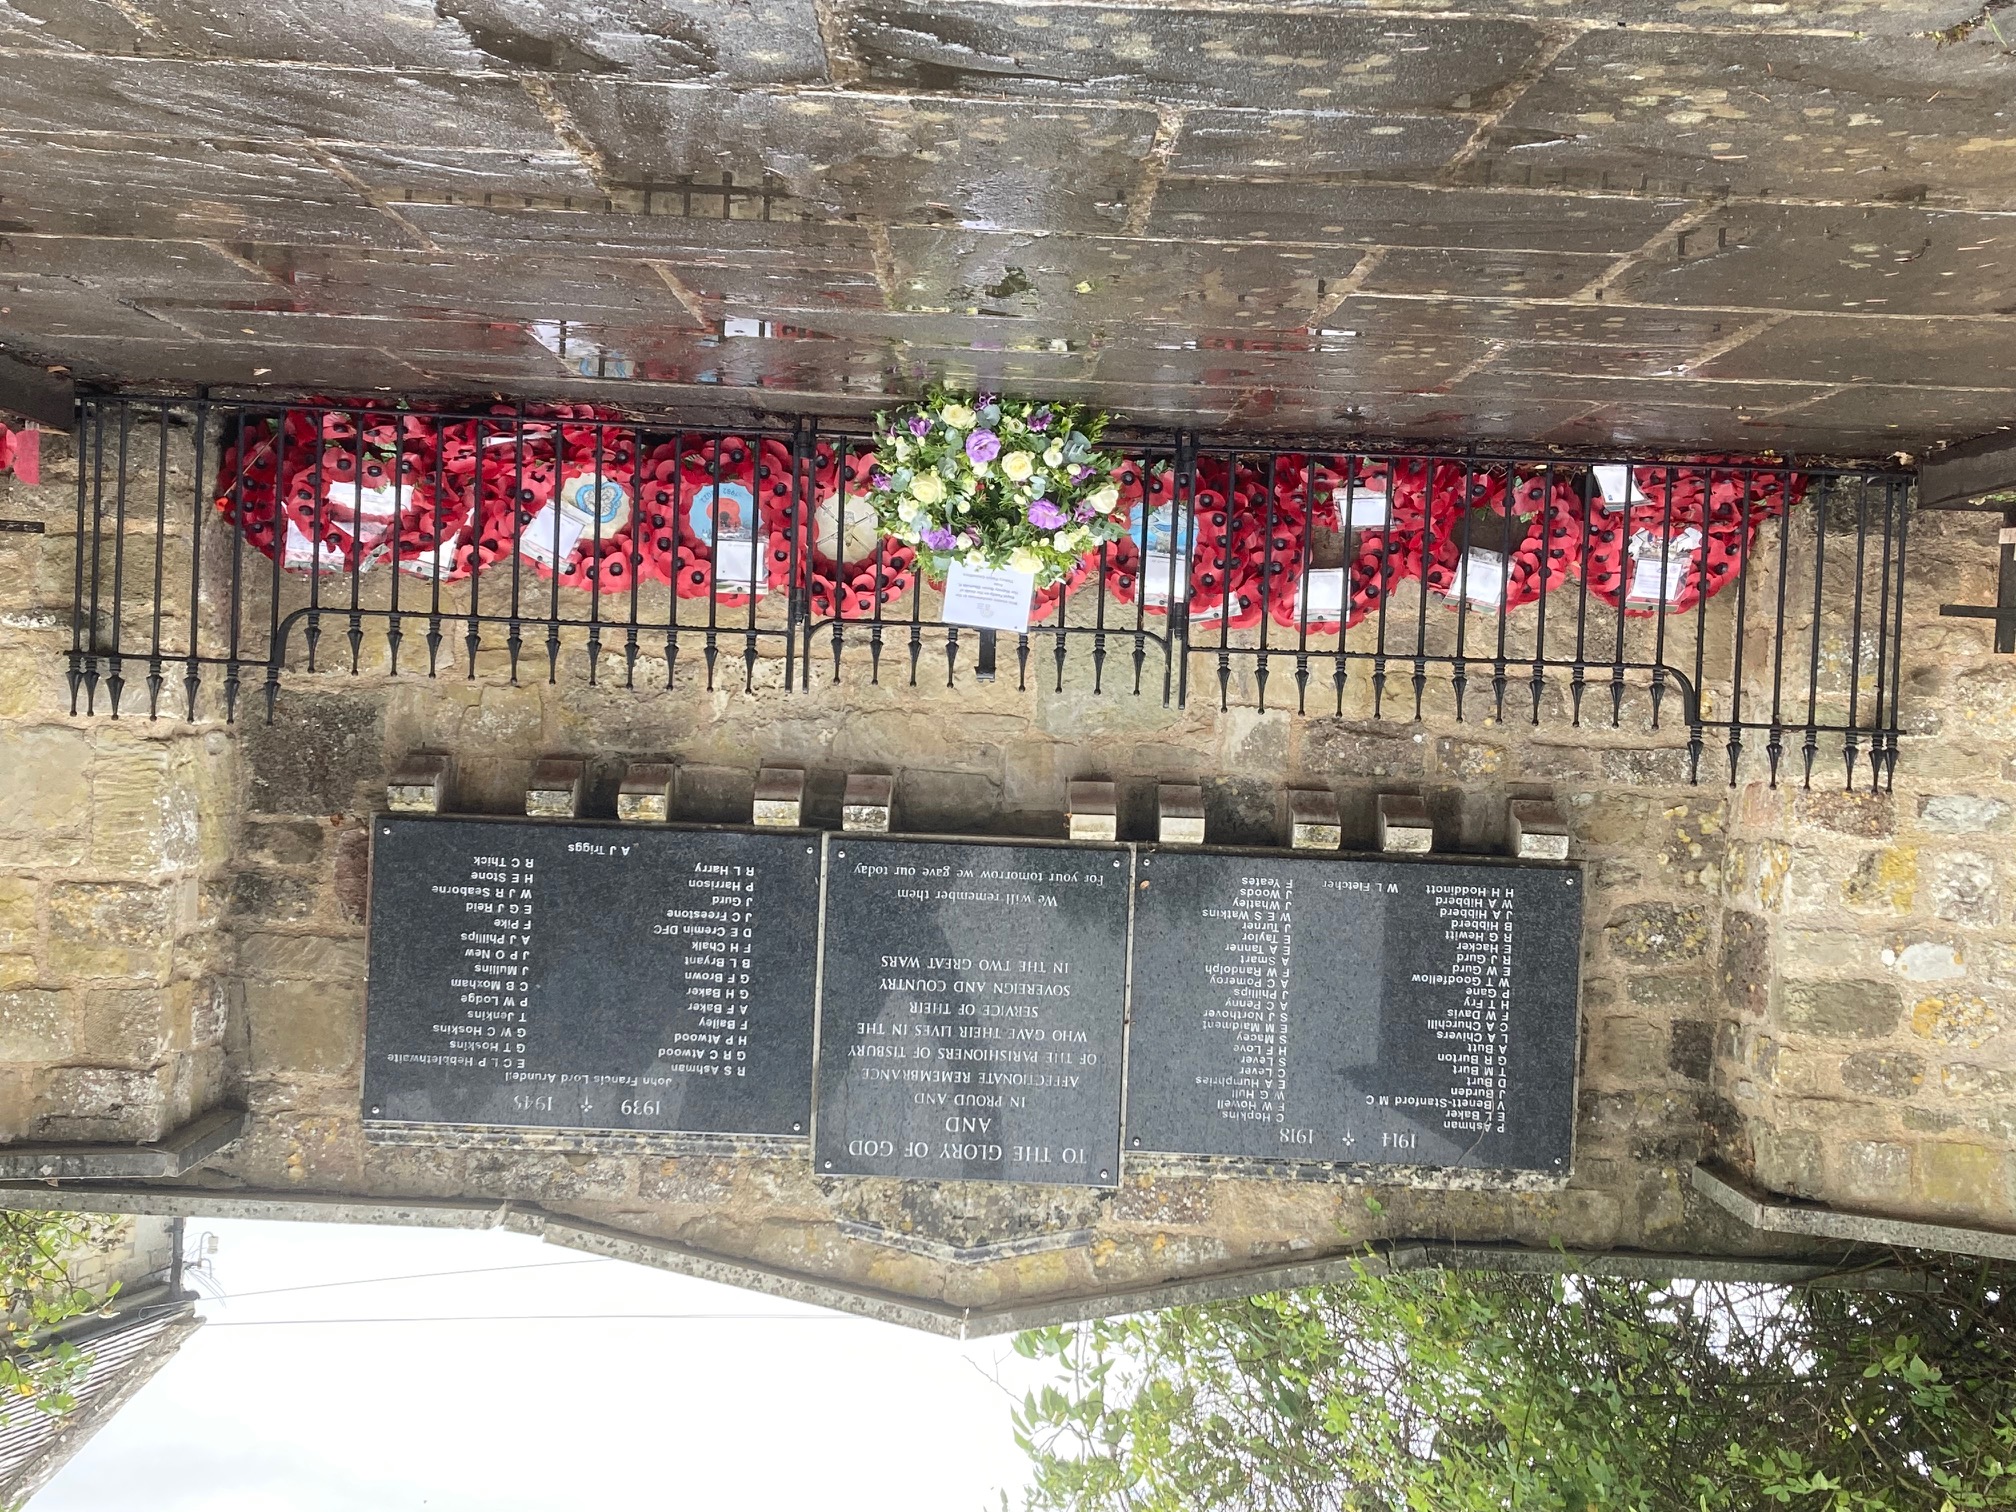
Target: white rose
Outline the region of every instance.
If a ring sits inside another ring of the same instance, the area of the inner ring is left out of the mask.
[[[985,563],[984,553],[976,548],[968,551],[964,559],[964,565],[969,568],[975,569],[984,567]]]
[[[1027,547],[1016,547],[1010,556],[1008,566],[1015,571],[1034,574],[1042,567],[1042,559],[1037,552]]]
[[[1063,458],[1062,448],[1054,444],[1045,450],[1043,454],[1043,461],[1048,467],[1055,468],[1061,465]]]
[[[1098,514],[1110,514],[1119,502],[1119,490],[1116,484],[1108,483],[1088,496],[1087,501]]]
[[[1013,482],[1022,483],[1029,480],[1034,470],[1034,464],[1028,453],[1014,450],[1002,458],[1000,464],[1003,474]]]

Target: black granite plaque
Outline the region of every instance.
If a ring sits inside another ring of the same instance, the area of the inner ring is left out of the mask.
[[[1130,852],[1123,848],[876,840],[830,837],[821,1002],[820,1074],[814,1156],[821,1173],[1097,1185],[1117,1183]]]
[[[379,817],[374,820],[364,1114],[371,1121],[579,1130],[804,1135],[809,1123],[819,874],[818,838],[802,832],[752,832],[539,821]]]
[[[1566,1173],[1572,1138],[1582,894],[1579,872],[1563,868],[1157,851],[1138,857],[1127,1148],[1187,1154]]]

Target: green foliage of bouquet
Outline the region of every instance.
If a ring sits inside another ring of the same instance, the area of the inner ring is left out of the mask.
[[[1039,591],[1062,581],[1086,553],[1122,537],[1126,520],[1118,511],[1119,489],[1109,476],[1119,459],[1095,449],[1107,423],[1104,415],[1076,406],[933,392],[921,406],[876,416],[878,469],[871,477],[870,500],[883,533],[916,547],[926,574],[941,579],[953,563],[1030,572]]]

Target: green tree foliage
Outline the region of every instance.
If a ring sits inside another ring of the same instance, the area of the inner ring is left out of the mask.
[[[1922,1263],[1882,1290],[1834,1286],[1788,1288],[1431,1270],[1384,1275],[1361,1263],[1354,1283],[1021,1334],[1018,1352],[1055,1363],[1059,1382],[1027,1396],[1016,1416],[1017,1439],[1032,1458],[1031,1512],[1205,1512],[1509,1512],[1953,1512],[2016,1507],[2016,1306],[1995,1268]]]
[[[65,1322],[103,1309],[117,1292],[117,1285],[101,1297],[72,1283],[68,1264],[78,1251],[101,1239],[99,1221],[85,1215],[57,1212],[0,1212],[0,1287],[5,1291],[4,1345],[0,1345],[0,1425],[21,1408],[59,1415],[75,1406],[73,1390],[89,1363],[88,1354],[51,1333]]]

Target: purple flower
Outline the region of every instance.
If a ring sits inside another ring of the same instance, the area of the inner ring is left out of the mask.
[[[1092,469],[1088,466],[1081,464],[1073,464],[1070,469],[1070,476],[1073,482],[1080,482],[1091,475]]]
[[[952,531],[943,527],[934,527],[923,531],[922,536],[923,542],[933,550],[942,551],[951,549],[955,543],[956,537]]]
[[[888,473],[881,471],[877,471],[872,475],[871,482],[873,487],[878,490],[887,490],[891,487],[892,479]]]
[[[976,407],[984,408],[997,403],[997,396],[990,393],[982,393],[977,396]]]
[[[1047,408],[1038,411],[1030,417],[1027,423],[1030,431],[1040,433],[1046,431],[1051,423],[1052,419],[1051,413]]]
[[[1097,512],[1090,503],[1081,503],[1073,510],[1073,518],[1079,522],[1086,522],[1096,517]]]
[[[1030,523],[1040,529],[1053,530],[1063,525],[1067,517],[1062,509],[1047,499],[1038,499],[1029,506],[1027,517]]]
[[[931,421],[926,417],[919,415],[911,418],[908,423],[908,427],[912,435],[920,439],[928,435],[931,429]]]
[[[965,443],[966,456],[975,464],[985,464],[993,461],[1000,454],[1000,440],[992,430],[976,429],[969,434]]]

